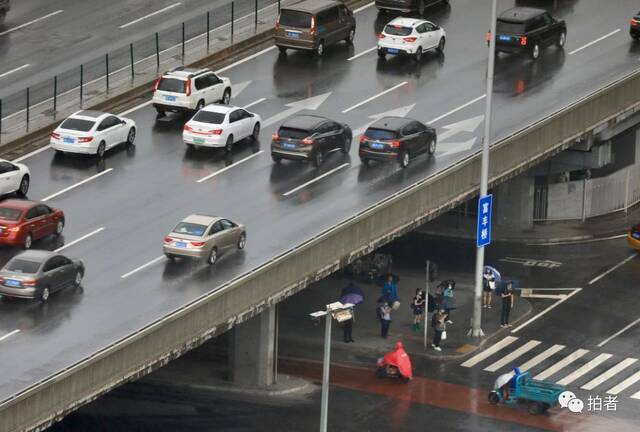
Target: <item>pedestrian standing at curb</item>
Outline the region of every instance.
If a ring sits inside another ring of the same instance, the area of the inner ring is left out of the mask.
[[[389,274],[385,283],[382,290],[382,299],[384,302],[388,302],[392,304],[399,300],[397,292],[397,284],[392,274]]]
[[[351,342],[355,342],[353,338],[352,337],[353,323],[355,318],[355,312],[353,307],[351,311],[353,316],[349,319],[344,321],[343,324],[344,342],[347,343]]]
[[[431,325],[434,329],[434,336],[432,346],[436,351],[441,351],[441,346],[440,348],[441,341],[446,339],[446,312],[443,308],[434,313],[432,318]]]
[[[390,302],[385,302],[379,307],[380,311],[381,331],[381,337],[387,338],[391,321],[391,316],[392,306]]]
[[[456,304],[453,291],[454,287],[453,283],[449,282],[446,287],[443,291],[443,296],[442,307],[445,311],[446,317],[446,324],[453,324],[453,321],[451,319],[451,310],[454,309]]]
[[[485,268],[483,276],[483,308],[492,308],[492,294],[496,287],[495,277],[489,268]]]
[[[413,327],[416,331],[420,330],[420,325],[422,321],[425,309],[425,293],[419,288],[416,289],[416,294],[413,299],[412,306],[414,317]]]
[[[500,295],[502,300],[501,323],[501,327],[512,327],[509,323],[509,318],[510,312],[513,307],[514,302],[513,289],[513,282],[508,282],[504,290]]]

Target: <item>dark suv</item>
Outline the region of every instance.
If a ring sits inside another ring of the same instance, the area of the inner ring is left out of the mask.
[[[564,46],[566,39],[566,25],[564,21],[555,19],[546,11],[539,9],[523,7],[515,7],[504,12],[497,18],[496,52],[519,53],[528,53],[534,61],[539,57],[541,49],[554,44],[560,47]]]
[[[375,5],[379,10],[384,11],[391,10],[405,12],[416,12],[421,15],[424,15],[425,8],[440,3],[449,4],[449,0],[375,0]]]
[[[411,158],[421,153],[426,152],[431,155],[435,152],[437,139],[435,129],[410,118],[398,117],[383,117],[370,125],[360,139],[359,156],[363,164],[367,164],[371,160],[397,160],[402,168],[406,168]]]
[[[298,115],[282,123],[277,133],[272,136],[271,151],[272,158],[275,163],[279,163],[282,159],[303,160],[311,160],[317,168],[322,164],[327,153],[334,150],[339,150],[348,155],[351,146],[352,132],[349,126],[323,117],[310,115]]]
[[[632,19],[631,17],[630,23],[630,27],[629,31],[630,35],[633,39],[638,40],[640,37],[640,12],[636,13]]]

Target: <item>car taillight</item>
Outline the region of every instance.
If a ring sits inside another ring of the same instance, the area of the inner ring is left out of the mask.
[[[359,141],[360,143],[364,143],[368,141],[368,137],[364,136],[366,135],[361,135]]]
[[[378,34],[378,39],[384,39],[386,37],[383,33],[379,33],[381,34]]]
[[[186,83],[186,96],[190,96],[191,94],[191,79],[188,79]]]
[[[630,24],[633,25],[637,25],[638,23],[639,22],[635,19],[634,18],[630,19]]]
[[[190,241],[191,245],[195,247],[200,247],[204,246],[205,242],[203,241]]]
[[[527,37],[525,36],[521,36],[520,40],[520,44],[523,46],[526,46],[527,44]]]
[[[28,280],[23,280],[22,283],[23,286],[34,286],[36,285],[38,281],[35,279],[26,279]]]
[[[215,129],[208,132],[211,134],[216,135],[221,135],[223,133],[223,129]]]
[[[314,35],[316,31],[316,24],[315,17],[312,16],[311,20],[310,33],[312,35]]]
[[[417,39],[417,37],[406,37],[402,39],[405,41],[408,42],[415,42]]]
[[[389,144],[394,148],[399,148],[400,146],[400,141],[398,140],[394,140],[389,142]]]
[[[172,238],[167,236],[167,237],[164,238],[164,242],[166,243],[170,243],[174,240]]]
[[[487,33],[486,31],[485,38],[488,43],[489,42],[491,38],[491,33],[489,30]]]
[[[277,133],[273,133],[275,134],[272,134],[272,140],[275,141],[279,141],[280,137]]]
[[[194,130],[187,124],[186,123],[183,129],[183,130],[188,132],[192,132]]]
[[[94,138],[92,137],[79,137],[78,140],[78,142],[83,143],[87,143],[93,141]]]
[[[302,139],[302,143],[306,145],[312,145],[314,142],[315,141],[311,138],[309,137]]]
[[[0,277],[0,284],[4,284],[5,283],[5,279]]]
[[[53,132],[50,134],[51,138],[58,139],[60,138],[60,134]]]
[[[157,78],[154,84],[154,90],[155,92],[158,88],[162,79],[162,77],[158,77],[160,78]]]

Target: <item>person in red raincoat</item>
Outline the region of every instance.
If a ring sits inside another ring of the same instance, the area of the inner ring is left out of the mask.
[[[412,371],[412,366],[411,361],[403,346],[401,341],[396,342],[395,350],[384,355],[383,362],[387,370],[387,375],[392,376],[398,373],[403,377],[407,379],[412,379],[413,376]]]

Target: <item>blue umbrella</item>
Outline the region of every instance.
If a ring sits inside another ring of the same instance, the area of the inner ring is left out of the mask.
[[[344,304],[350,303],[351,304],[356,305],[363,302],[364,298],[363,296],[355,293],[347,293],[349,294],[342,295],[339,299],[340,302]]]
[[[500,273],[498,270],[491,266],[486,265],[484,268],[484,271],[489,270],[493,275],[495,279],[496,283],[497,283],[501,282],[502,278]]]

